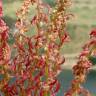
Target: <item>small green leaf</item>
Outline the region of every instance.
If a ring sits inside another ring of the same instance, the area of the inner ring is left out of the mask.
[[[96,57],[92,56],[91,57],[90,55],[89,60],[93,65],[96,65]]]

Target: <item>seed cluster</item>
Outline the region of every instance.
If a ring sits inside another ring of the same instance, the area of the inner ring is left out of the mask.
[[[40,0],[24,0],[24,2],[21,8],[16,12],[17,18],[16,25],[15,23],[16,31],[13,35],[15,40],[12,46],[12,50],[10,50],[10,48],[7,42],[8,38],[8,29],[7,27],[1,19],[1,23],[0,28],[2,29],[0,34],[0,56],[1,72],[2,78],[0,87],[1,93],[5,95],[6,96],[56,96],[56,95],[60,88],[60,84],[58,80],[57,79],[57,75],[62,71],[61,69],[61,65],[65,62],[65,58],[64,57],[60,52],[61,47],[65,44],[64,43],[69,41],[69,36],[66,30],[66,23],[72,15],[67,13],[67,9],[70,5],[71,4],[70,0],[58,0],[56,1],[56,5],[54,9]],[[34,16],[33,15],[31,21],[28,17],[28,14],[31,12],[30,9],[31,6],[35,6],[36,12]],[[27,36],[28,31],[32,30],[33,26],[35,28],[35,32],[36,34],[31,36]],[[1,47],[1,46],[3,46],[5,47]]]
[[[92,96],[90,92],[82,87],[81,85],[86,81],[87,75],[89,71],[89,70],[92,66],[96,64],[96,29],[95,29],[91,31],[90,36],[90,40],[84,45],[83,50],[80,55],[78,59],[78,60],[77,64],[73,67],[74,80],[72,81],[72,85],[68,92],[66,92],[65,96],[82,95],[81,94],[84,96]]]

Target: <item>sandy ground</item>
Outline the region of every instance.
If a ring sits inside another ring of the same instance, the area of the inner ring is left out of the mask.
[[[77,62],[79,54],[78,53],[76,54],[66,54],[65,56],[65,60],[66,60],[64,64],[62,65],[62,69],[72,69],[72,68]]]

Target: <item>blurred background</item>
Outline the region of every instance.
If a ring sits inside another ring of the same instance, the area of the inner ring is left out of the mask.
[[[70,12],[75,15],[74,16],[71,20],[69,20],[67,27],[68,27],[67,29],[69,33],[71,38],[71,42],[67,44],[66,45],[62,50],[63,52],[68,54],[79,53],[81,50],[81,46],[86,42],[89,37],[88,35],[91,30],[96,26],[96,20],[95,22],[96,16],[96,11],[95,13],[96,7],[96,0],[72,0],[72,2],[73,2],[71,7],[70,8]],[[24,0],[3,0],[4,4],[3,8],[4,10],[4,19],[7,23],[9,26],[10,27],[13,29],[15,21],[16,21],[16,17],[15,13],[17,9],[19,9],[22,4],[22,1]],[[52,7],[54,7],[55,1],[56,0],[44,0],[44,1],[49,3]],[[34,10],[31,10],[30,14],[32,14],[30,15],[34,14]]]
[[[81,51],[82,50],[82,46],[87,42],[89,38],[89,34],[92,29],[96,27],[96,0],[72,0],[72,6],[70,7],[70,11],[73,15],[74,13],[74,17],[68,21],[67,30],[70,35],[71,39],[71,41],[70,42],[65,44],[62,49],[61,52],[61,53],[65,55],[66,61],[66,62],[63,67],[62,67],[64,71],[62,71],[58,78],[62,86],[61,85],[61,89],[57,95],[58,96],[63,96],[64,91],[66,91],[69,87],[70,84],[73,77],[72,78],[72,73],[71,69],[74,64],[76,64],[77,58],[77,57]],[[15,13],[17,9],[19,9],[22,4],[23,0],[3,0],[4,17],[3,17],[7,24],[11,29],[12,30],[14,30],[14,25],[16,20],[16,16]],[[88,75],[88,77],[86,83],[85,82],[84,86],[91,91],[93,95],[91,96],[96,96],[96,71],[94,69],[96,68],[93,68]],[[55,4],[55,0],[43,0],[48,3],[49,3],[53,8]],[[32,6],[30,13],[30,15],[33,15],[34,13],[33,7]],[[31,32],[30,34],[32,34]]]

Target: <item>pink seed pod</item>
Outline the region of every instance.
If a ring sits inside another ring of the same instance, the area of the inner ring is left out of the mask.
[[[3,15],[2,8],[2,0],[0,0],[0,17],[4,16]]]

